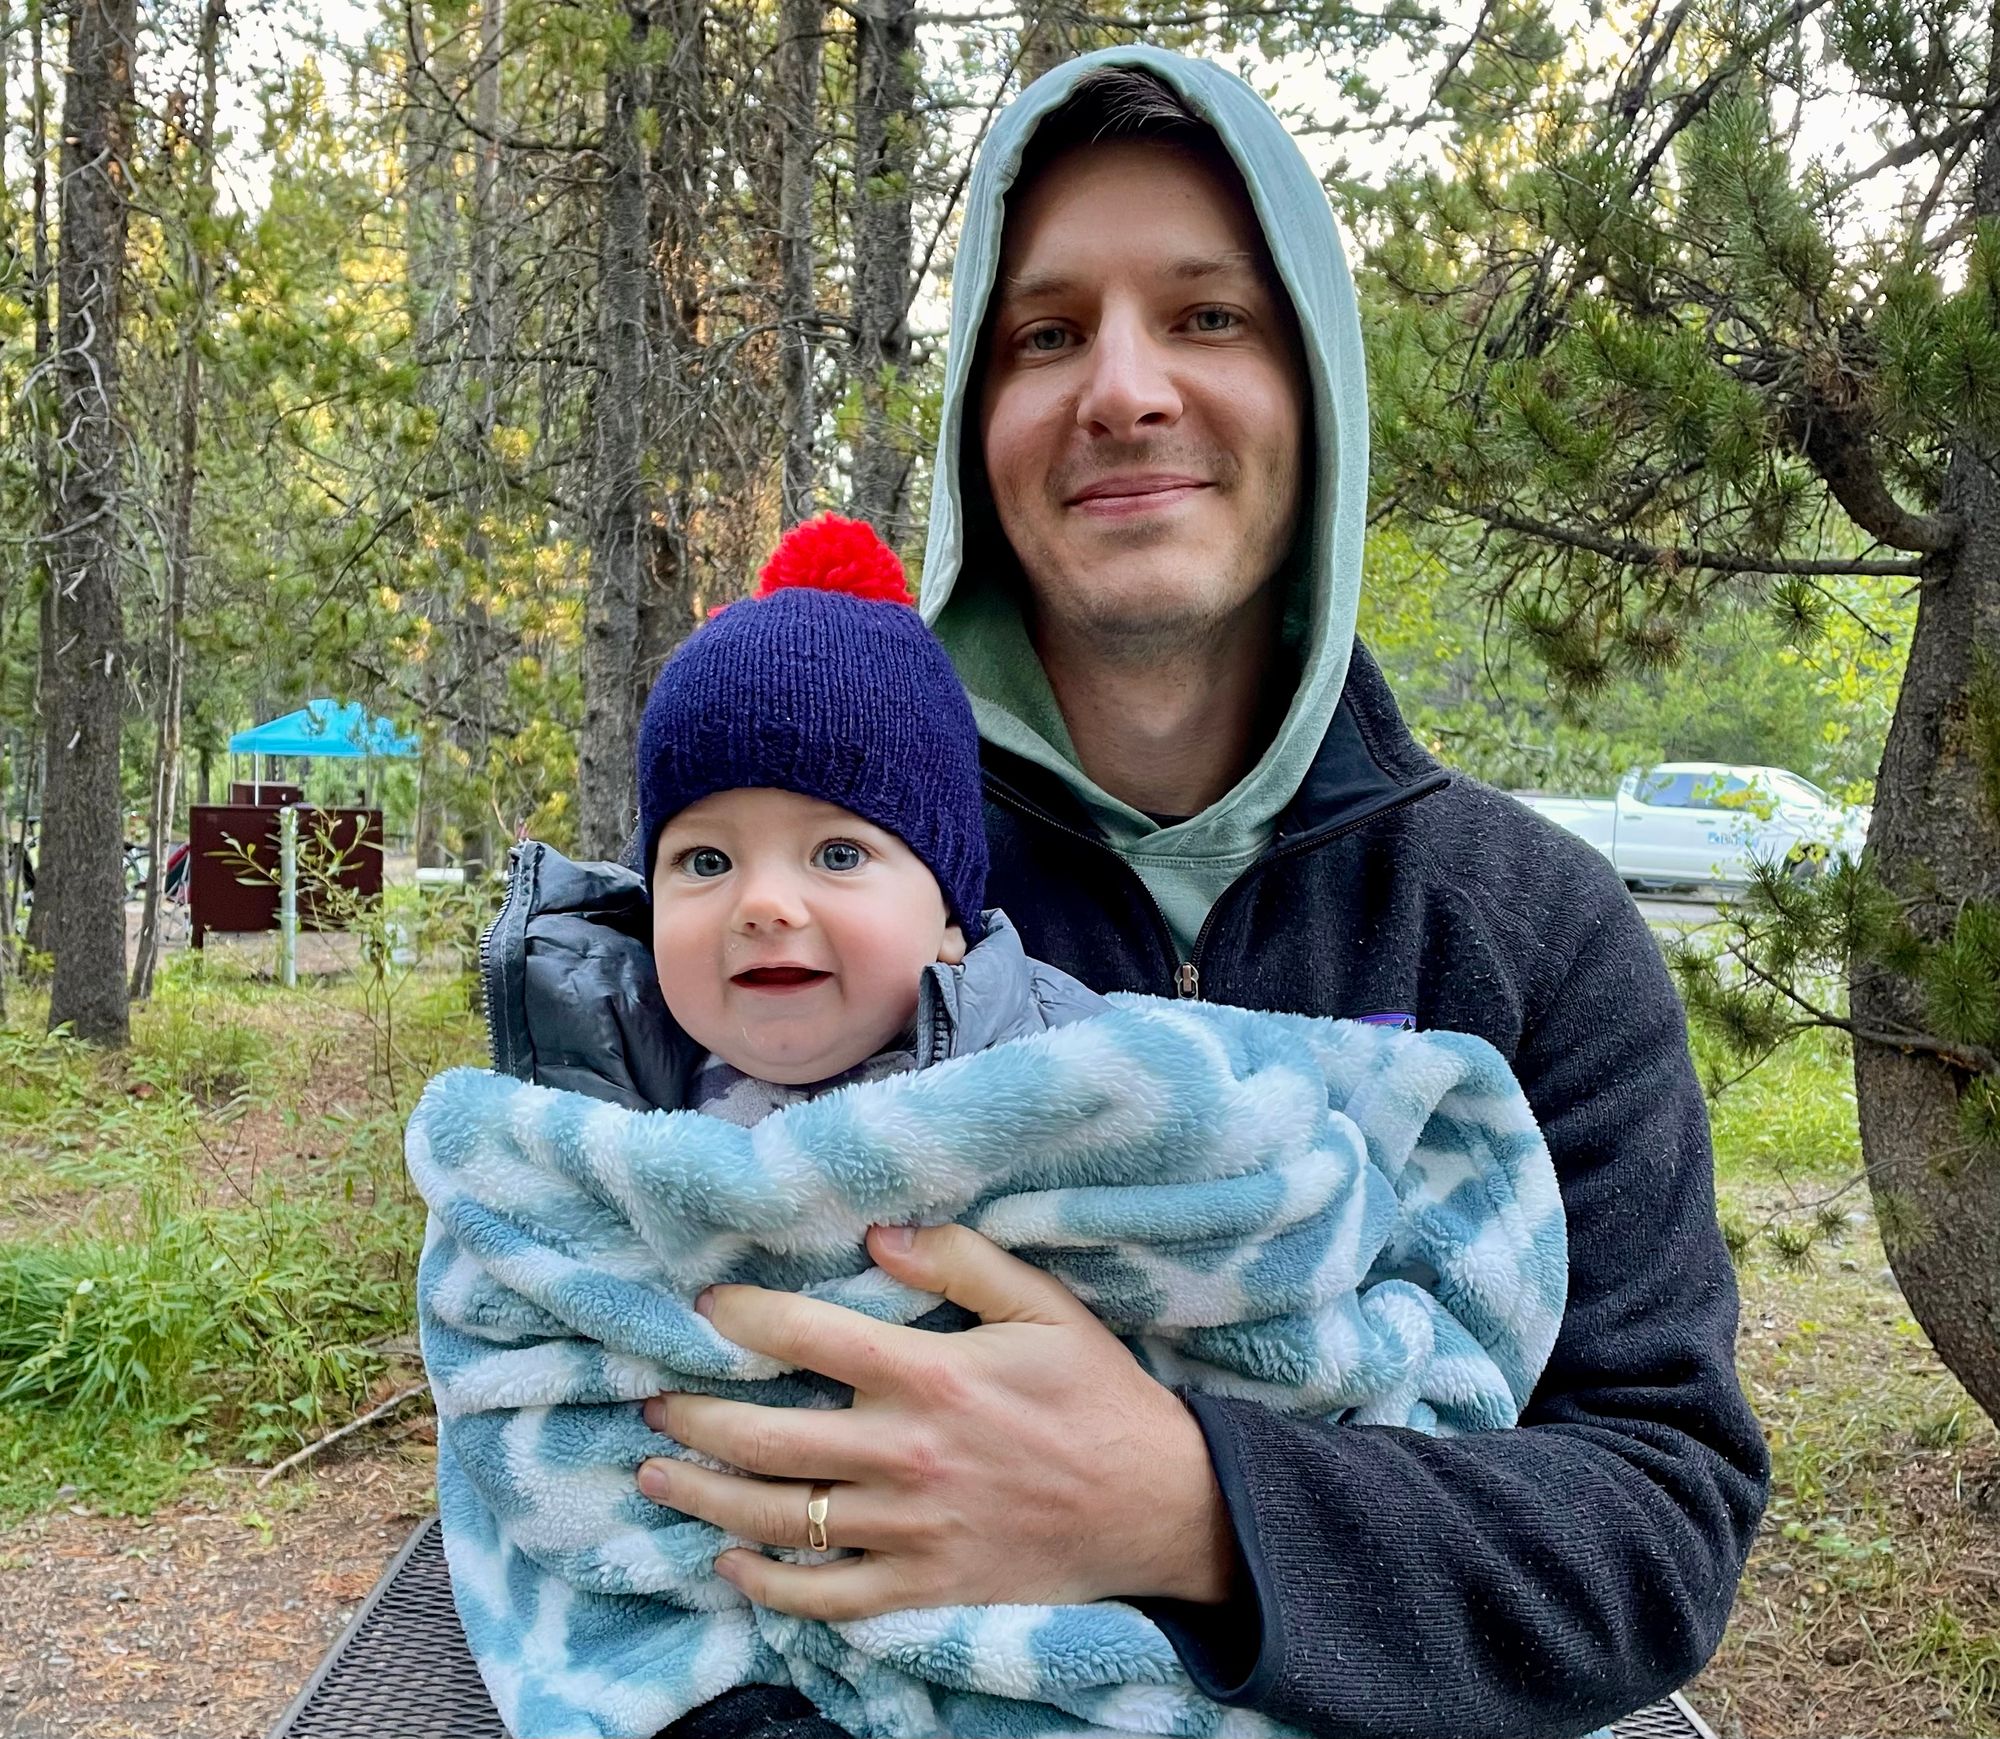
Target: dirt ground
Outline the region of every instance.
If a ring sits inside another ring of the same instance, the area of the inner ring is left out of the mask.
[[[209,1491],[138,1520],[63,1509],[0,1529],[0,1739],[260,1739],[291,1701],[417,1519],[431,1510],[433,1465],[426,1422],[383,1434],[365,1447],[260,1493],[253,1473],[223,1477]]]

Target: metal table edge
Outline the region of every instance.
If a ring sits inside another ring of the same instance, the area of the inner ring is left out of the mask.
[[[1699,1715],[1681,1692],[1675,1690],[1668,1699],[1700,1739],[1718,1739],[1718,1735]]]
[[[283,1739],[340,1663],[345,1650],[389,1592],[405,1566],[440,1520],[434,1511],[414,1526],[372,1589],[350,1617],[305,1684],[266,1735],[266,1739]]]
[[[268,1732],[265,1739],[284,1739],[331,1675],[336,1671],[346,1650],[393,1587],[408,1562],[440,1523],[435,1511],[417,1522],[362,1603],[352,1614],[303,1687]],[[1719,1739],[1713,1729],[1701,1718],[1681,1692],[1675,1691],[1667,1699],[1698,1739]]]

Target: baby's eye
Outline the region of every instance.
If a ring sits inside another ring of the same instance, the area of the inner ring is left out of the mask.
[[[715,848],[705,847],[695,847],[682,854],[680,861],[682,868],[690,875],[699,879],[711,879],[727,873],[732,866],[726,854]]]
[[[834,840],[825,842],[817,849],[813,861],[817,866],[833,872],[848,872],[859,868],[868,860],[865,849],[850,841]]]

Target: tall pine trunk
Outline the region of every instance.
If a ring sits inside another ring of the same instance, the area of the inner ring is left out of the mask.
[[[472,484],[468,501],[467,558],[478,579],[452,616],[450,639],[455,651],[459,722],[454,730],[469,767],[484,770],[492,747],[490,688],[493,632],[486,601],[492,591],[492,555],[485,521],[496,495],[494,437],[500,376],[499,283],[501,160],[501,76],[506,24],[506,0],[485,0],[480,9],[479,59],[475,75],[475,175],[468,264],[473,416]],[[490,870],[495,853],[492,806],[481,800],[469,813],[465,856]]]
[[[854,9],[856,40],[855,153],[856,204],[853,316],[860,423],[853,460],[852,512],[875,526],[894,547],[905,542],[903,521],[913,445],[902,407],[910,352],[907,311],[911,297],[911,179],[916,161],[916,12],[912,0],[859,0]]]
[[[193,557],[192,529],[202,376],[201,343],[207,326],[212,283],[207,229],[213,213],[215,128],[219,39],[226,0],[205,0],[198,36],[199,114],[182,262],[189,298],[181,335],[181,374],[176,412],[176,442],[166,582],[161,621],[161,667],[156,720],[156,749],[148,821],[149,860],[130,994],[135,1001],[149,997],[158,956],[161,905],[168,845],[177,804],[182,741],[185,651],[182,635]]]
[[[31,75],[31,189],[32,209],[34,372],[38,380],[47,379],[53,354],[52,277],[49,241],[48,182],[48,89],[45,58],[45,0],[29,0]],[[57,598],[45,545],[35,560],[42,584],[36,686],[37,707],[42,729],[40,784],[44,794],[55,731],[53,700],[56,684],[54,661],[58,630]],[[37,501],[49,512],[54,499],[50,430],[54,406],[43,406],[46,389],[41,389],[30,409],[34,420],[32,446]],[[46,949],[48,902],[37,896],[28,918],[24,940],[30,951]],[[19,872],[26,877],[27,828],[24,822],[20,846],[24,858]]]
[[[647,200],[652,273],[647,289],[649,357],[648,430],[660,482],[649,501],[640,586],[638,650],[632,664],[633,706],[640,709],[660,667],[693,625],[694,568],[689,535],[700,503],[725,463],[712,441],[715,426],[703,379],[701,308],[710,200],[706,142],[706,0],[667,0],[651,21],[650,106],[658,124]]]
[[[635,819],[634,758],[642,535],[646,522],[647,275],[650,254],[645,154],[639,117],[649,89],[641,57],[651,21],[648,6],[627,4],[631,38],[614,46],[607,66],[599,252],[597,383],[594,408],[592,535],[584,641],[584,716],[578,745],[579,843],[585,857],[614,858],[620,853]]]
[[[1959,437],[1938,504],[1964,528],[1961,541],[1927,565],[1908,661],[1883,757],[1867,847],[1886,886],[1914,899],[1911,920],[1927,941],[1950,935],[1958,911],[1969,902],[2000,903],[2000,479],[2000,450],[1969,431]],[[1987,1414],[2000,1419],[2000,1161],[1969,1148],[1959,1109],[1970,1074],[1937,1056],[1856,1037],[1854,1064],[1863,1150],[1887,1254],[1909,1306],[1944,1362]],[[1928,1031],[1921,989],[1906,978],[1856,962],[1850,1004],[1859,1031]],[[2000,217],[2000,33],[1989,46],[1989,89],[1973,209],[1984,220]]]
[[[1085,45],[1082,19],[1077,11],[1051,0],[1037,0],[1025,10],[1020,36],[1019,67],[1021,82],[1025,86],[1082,52]]]
[[[404,0],[407,64],[403,86],[408,118],[402,143],[406,217],[406,286],[419,402],[434,414],[441,433],[451,412],[447,362],[448,340],[456,318],[455,266],[456,226],[449,186],[449,166],[432,83],[425,75],[432,55],[425,0]],[[431,868],[444,863],[444,823],[448,806],[442,730],[433,725],[422,732],[414,833],[417,864]],[[419,708],[433,721],[445,703],[447,674],[434,648],[415,675]],[[431,572],[419,586],[420,611],[431,621],[449,620],[452,604],[440,557],[431,557]]]
[[[136,0],[78,0],[72,12],[61,165],[56,377],[60,438],[49,521],[50,565],[59,639],[48,669],[53,678],[43,853],[37,900],[47,900],[45,943],[56,957],[49,1021],[96,1043],[123,1044],[128,1032],[119,750],[126,678],[119,594],[119,512],[118,345],[128,217],[128,154],[136,23]]]
[[[817,110],[825,0],[785,0],[781,14],[777,80],[781,119],[779,211],[780,374],[783,438],[781,523],[787,529],[813,514],[816,493],[815,436],[817,417],[813,357],[816,304],[813,216],[814,155],[819,139]]]

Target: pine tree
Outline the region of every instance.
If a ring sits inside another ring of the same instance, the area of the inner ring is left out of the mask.
[[[1647,11],[1608,65],[1548,51],[1525,89],[1519,64],[1476,50],[1437,93],[1461,120],[1450,174],[1413,174],[1355,204],[1381,319],[1372,358],[1382,512],[1437,537],[1477,537],[1490,591],[1574,705],[1621,673],[1672,664],[1704,617],[1753,596],[1801,637],[1852,604],[1857,579],[1917,590],[1917,619],[1879,777],[1865,863],[1813,879],[1813,861],[1774,866],[1741,908],[1724,955],[1678,955],[1692,1010],[1754,1055],[1807,1027],[1851,1034],[1865,1159],[1887,1251],[1912,1309],[1947,1364],[1986,1410],[2000,1416],[2000,487],[1992,470],[2000,404],[2000,18],[1953,3],[1932,7],[1762,2],[1745,9]],[[1811,159],[1796,140],[1801,109],[1879,105],[1878,157],[1857,167]],[[1857,198],[1893,190],[1893,218],[1870,222]]]

